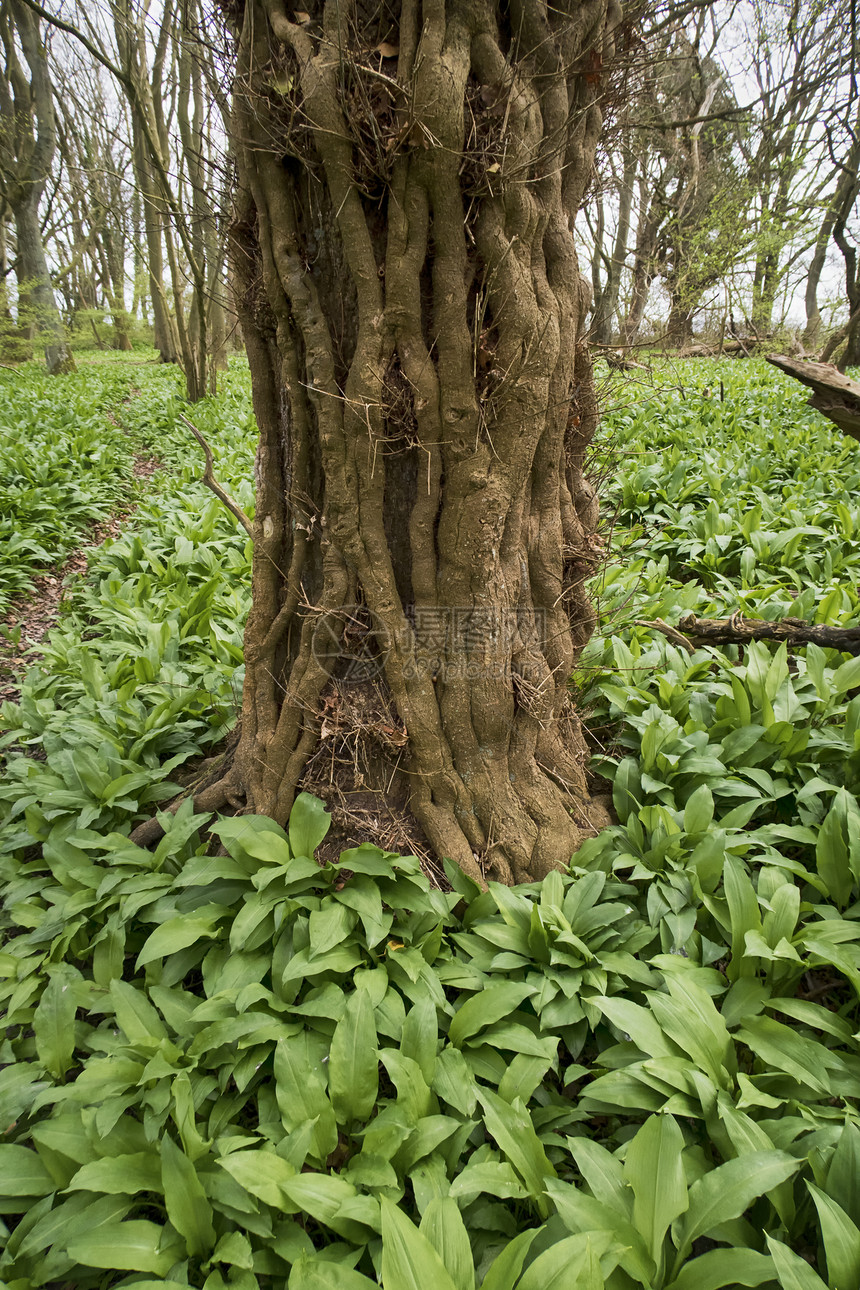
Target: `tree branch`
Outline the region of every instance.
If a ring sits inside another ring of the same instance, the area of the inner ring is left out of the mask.
[[[252,523],[240,506],[232,499],[215,477],[213,468],[214,464],[213,454],[206,440],[194,424],[180,412],[179,417],[191,431],[203,449],[206,457],[206,463],[202,477],[203,484],[208,487],[245,529],[250,537],[254,536]]]

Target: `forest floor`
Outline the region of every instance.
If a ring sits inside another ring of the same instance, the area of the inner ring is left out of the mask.
[[[0,377],[0,614],[7,616],[44,579],[75,571],[14,702],[0,704],[5,765],[0,790],[0,984],[6,1027],[0,1046],[0,1280],[14,1290],[48,1286],[323,1289],[545,1290],[548,1285],[669,1290],[745,1285],[812,1290],[860,1283],[860,1016],[860,661],[814,647],[679,648],[650,624],[735,613],[846,626],[860,619],[860,449],[827,427],[790,382],[757,361],[657,363],[634,384],[607,375],[607,414],[591,467],[601,483],[609,558],[592,585],[602,623],[571,680],[595,747],[594,768],[612,784],[616,821],[541,885],[480,893],[451,869],[452,893],[432,889],[416,860],[363,845],[322,866],[313,859],[329,825],[323,803],[303,794],[285,831],[259,817],[213,820],[179,810],[154,852],[130,843],[131,827],[177,791],[170,775],[219,744],[236,719],[250,569],[247,536],[199,482],[202,460],[183,425],[180,378],[170,369],[103,359],[53,383],[32,368]],[[218,477],[250,512],[254,431],[246,368],[238,363],[193,417],[214,449]],[[40,627],[38,610],[19,636],[7,626],[11,649]],[[134,458],[158,462],[156,473],[134,480]]]

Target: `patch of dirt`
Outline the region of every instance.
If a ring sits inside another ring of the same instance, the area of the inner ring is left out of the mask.
[[[102,523],[93,525],[83,537],[81,546],[69,556],[62,566],[37,575],[34,579],[34,590],[28,595],[15,598],[0,621],[0,702],[17,700],[20,696],[20,681],[25,671],[34,663],[42,642],[49,631],[57,626],[62,602],[69,583],[86,573],[90,553],[102,545],[117,538],[122,528],[137,508],[134,504],[121,507]],[[155,457],[137,457],[134,462],[133,475],[137,481],[149,479],[162,465]],[[16,643],[10,636],[17,628],[20,634]]]

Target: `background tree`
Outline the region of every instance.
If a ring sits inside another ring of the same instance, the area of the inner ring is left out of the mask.
[[[74,368],[54,296],[41,230],[39,207],[55,154],[56,136],[53,94],[47,51],[41,35],[37,17],[18,0],[1,0],[0,5],[0,41],[3,47],[0,68],[0,197],[15,227],[15,271],[18,295],[18,334],[28,341],[38,334],[43,340],[48,372],[55,374]]]
[[[570,669],[595,620],[583,584],[592,566],[596,501],[582,474],[583,455],[597,418],[584,328],[587,303],[570,229],[588,181],[602,118],[598,102],[619,11],[605,0],[550,7],[540,0],[398,3],[366,6],[316,0],[308,12],[289,9],[279,0],[223,4],[236,36],[234,144],[239,176],[239,205],[231,236],[259,430],[252,609],[245,637],[246,670],[240,740],[227,777],[197,796],[202,810],[230,799],[283,821],[319,738],[321,709],[336,714],[358,700],[336,668],[343,633],[374,632],[384,678],[390,785],[399,777],[415,818],[437,854],[449,856],[474,876],[520,881],[566,863],[586,821],[585,749],[568,692]]]

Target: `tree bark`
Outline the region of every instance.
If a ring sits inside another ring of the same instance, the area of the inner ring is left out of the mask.
[[[860,654],[860,627],[838,628],[825,625],[812,625],[796,618],[787,618],[776,621],[748,619],[739,613],[723,619],[700,619],[691,614],[681,619],[676,630],[662,623],[647,624],[671,636],[677,631],[697,644],[746,644],[759,640],[772,640],[798,646],[813,643],[825,648],[834,648],[855,656]]]
[[[246,672],[239,745],[228,776],[197,799],[203,810],[226,798],[284,821],[312,754],[360,693],[380,695],[386,715],[373,732],[390,756],[391,776],[407,785],[410,811],[435,854],[451,858],[476,879],[530,880],[568,862],[587,825],[586,748],[567,689],[571,669],[595,622],[584,584],[595,560],[596,499],[583,474],[583,456],[598,416],[583,325],[589,295],[578,270],[571,228],[589,173],[602,120],[597,99],[618,13],[608,0],[550,8],[539,0],[513,0],[509,10],[486,0],[405,0],[393,9],[321,0],[290,18],[281,0],[232,0],[224,6],[238,35],[233,138],[241,190],[231,247],[259,429],[252,608],[245,637]],[[362,634],[373,643],[379,674],[350,688],[345,648]]]
[[[16,272],[19,296],[19,330],[43,337],[47,371],[53,375],[74,370],[75,363],[68,347],[47,264],[39,218],[39,204],[57,147],[52,87],[45,49],[36,16],[22,5],[12,0],[0,8],[0,31],[5,59],[0,74],[0,108],[5,126],[0,132],[0,173],[4,197],[12,214],[16,231]]]
[[[768,355],[767,361],[813,390],[813,396],[808,403],[833,422],[843,432],[860,441],[860,383],[846,376],[834,365],[821,362],[801,361],[778,355]]]

